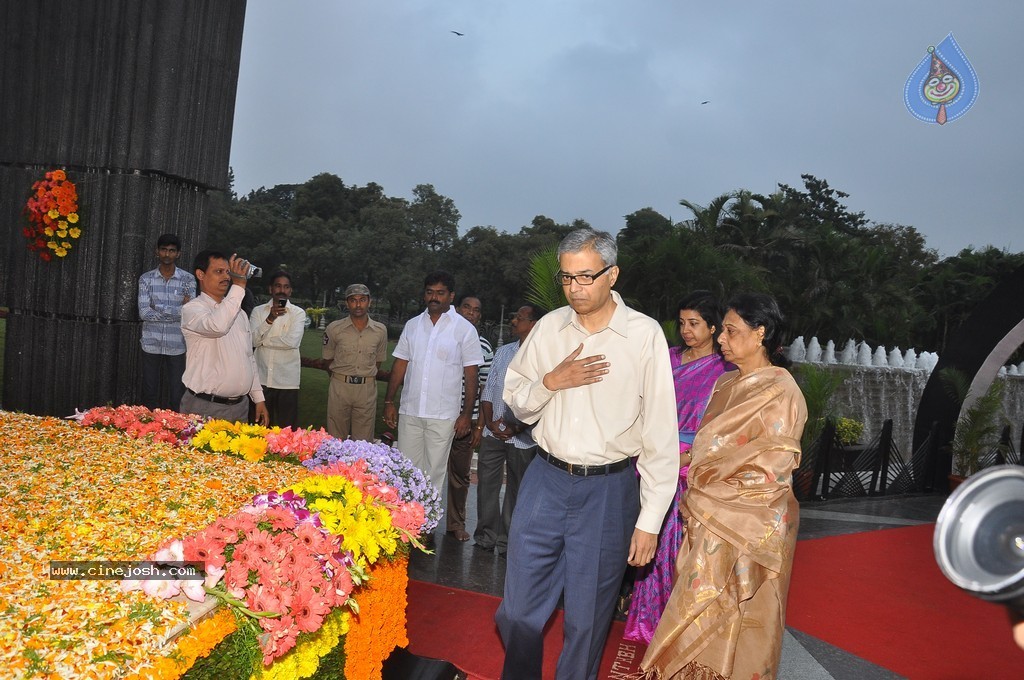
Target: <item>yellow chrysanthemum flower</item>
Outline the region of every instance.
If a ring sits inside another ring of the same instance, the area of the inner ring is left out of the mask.
[[[67,217],[67,221],[72,224],[78,223],[79,219],[79,215],[76,213],[70,213]]]
[[[57,219],[60,215],[59,210],[56,209],[56,208],[52,208],[54,209],[49,210],[47,214],[51,219]]]
[[[56,231],[58,237],[63,238],[67,238],[68,234],[67,230],[63,229]]]
[[[62,247],[57,247],[55,250],[55,254],[59,257],[65,257],[67,253],[66,249]]]
[[[69,231],[69,236],[70,234],[71,238],[77,239],[81,234],[81,230],[77,228],[71,228]]]
[[[50,227],[48,226],[44,228],[44,233],[46,236],[51,237],[54,235],[54,230]]]
[[[56,242],[51,240],[52,241],[47,242],[47,247],[52,250],[56,250],[58,248],[58,244]]]
[[[257,462],[262,460],[265,456],[267,448],[267,440],[261,437],[248,437],[244,435],[238,438],[238,453],[246,460],[252,462]]]
[[[228,433],[223,431],[218,431],[213,434],[208,444],[210,449],[215,452],[225,452],[230,450],[231,440],[232,439]]]
[[[196,448],[202,448],[208,444],[213,434],[213,433],[205,427],[198,432],[194,436],[191,441],[191,445]]]

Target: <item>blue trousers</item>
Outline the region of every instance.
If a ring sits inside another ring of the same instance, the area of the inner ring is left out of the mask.
[[[627,561],[629,545],[639,511],[639,486],[632,465],[617,473],[590,477],[571,476],[537,456],[525,474],[510,528],[504,597],[495,618],[506,649],[502,680],[541,680],[544,628],[562,596],[564,600],[564,645],[557,664],[556,680],[595,680]]]

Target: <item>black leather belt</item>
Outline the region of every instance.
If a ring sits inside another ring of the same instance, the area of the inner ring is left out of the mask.
[[[369,377],[336,375],[334,377],[346,383],[353,384],[363,384],[369,381],[371,379]]]
[[[554,456],[542,449],[538,449],[538,455],[549,463],[555,467],[564,471],[573,476],[580,476],[584,477],[591,476],[604,475],[621,471],[625,469],[629,466],[629,459],[628,457],[616,462],[602,465],[585,465],[568,463]]]
[[[203,393],[198,393],[189,388],[185,388],[189,393],[198,398],[214,403],[225,405],[234,405],[240,403],[248,395],[243,395],[236,397],[222,397],[215,395]]]

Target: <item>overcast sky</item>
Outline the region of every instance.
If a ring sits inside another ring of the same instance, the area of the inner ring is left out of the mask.
[[[989,244],[1015,252],[1024,251],[1024,228],[1019,197],[1024,188],[1024,75],[1021,41],[1024,5],[1020,0],[806,1],[562,0],[248,0],[231,158],[239,195],[261,186],[303,182],[319,172],[335,172],[349,185],[381,184],[387,195],[409,197],[415,184],[428,183],[453,200],[462,214],[460,233],[480,224],[515,232],[540,213],[564,223],[581,217],[596,227],[617,232],[630,212],[649,206],[678,222],[690,216],[679,199],[705,204],[718,195],[740,188],[769,194],[780,182],[800,187],[802,173],[811,173],[850,195],[845,204],[876,222],[915,226],[942,255]],[[981,91],[972,110],[942,127],[919,122],[903,106],[903,85],[927,50],[952,32],[977,72]]]

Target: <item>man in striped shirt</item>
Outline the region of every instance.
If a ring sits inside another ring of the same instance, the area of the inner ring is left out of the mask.
[[[472,419],[472,430],[463,437],[456,436],[452,442],[447,465],[447,482],[448,490],[446,520],[446,532],[460,541],[466,541],[471,537],[465,528],[467,500],[471,478],[471,464],[474,451],[480,443],[484,427],[479,412],[479,395],[487,376],[494,353],[491,344],[484,336],[480,335],[479,340],[484,362],[479,368],[478,375],[479,382],[473,398]],[[475,295],[463,295],[454,311],[471,323],[478,331],[482,315],[482,304]],[[465,383],[462,385],[462,399],[465,404],[466,394]]]
[[[176,267],[175,263],[180,254],[180,241],[175,234],[163,234],[158,239],[156,249],[159,267],[143,274],[139,279],[138,308],[142,326],[140,363],[142,376],[141,403],[147,407],[177,410],[184,392],[182,377],[185,367],[185,344],[180,325],[182,305],[195,297],[195,278],[186,271]]]

